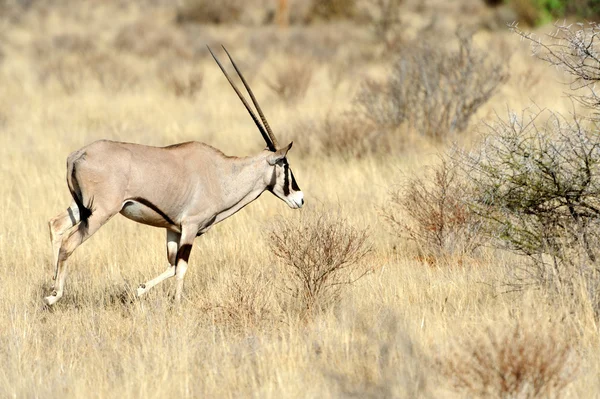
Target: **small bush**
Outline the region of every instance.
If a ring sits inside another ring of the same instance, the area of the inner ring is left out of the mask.
[[[403,135],[396,131],[382,129],[354,116],[350,113],[327,117],[314,129],[318,134],[318,138],[320,145],[320,150],[327,155],[338,155],[350,159],[354,159],[363,158],[375,154],[388,154],[402,151],[405,147],[405,141]]]
[[[362,5],[361,12],[365,17],[373,32],[378,41],[385,43],[387,48],[391,48],[399,40],[400,30],[400,9],[405,0],[363,0],[360,4]]]
[[[471,211],[465,201],[468,191],[467,185],[461,180],[457,166],[443,159],[441,164],[436,167],[429,169],[426,176],[412,176],[390,193],[390,200],[382,207],[381,212],[384,218],[399,237],[408,239],[418,244],[419,256],[433,263],[454,255],[469,255],[482,245],[485,239],[482,233],[482,227],[481,218]]]
[[[178,10],[176,19],[178,23],[194,22],[198,23],[227,24],[238,22],[242,13],[244,6],[244,0],[223,0],[219,1],[207,0],[185,0]]]
[[[269,235],[269,243],[272,254],[277,258],[287,279],[285,283],[285,289],[297,302],[302,312],[309,312],[323,310],[338,300],[344,288],[354,283],[368,272],[364,264],[364,259],[370,251],[370,246],[367,241],[368,235],[366,230],[353,227],[338,214],[329,212],[320,213],[303,211],[299,218],[291,219],[283,219],[276,224]]]
[[[288,136],[295,140],[301,136],[304,144],[300,149],[302,157],[313,154],[339,157],[349,161],[376,155],[384,156],[403,151],[408,145],[407,137],[399,130],[385,130],[357,117],[351,113],[343,113],[339,114],[328,115],[323,119],[302,119],[290,124]]]
[[[113,44],[116,49],[122,52],[132,54],[144,58],[156,58],[162,54],[167,58],[191,59],[193,56],[192,52],[183,37],[181,32],[172,29],[168,26],[161,26],[150,21],[141,20],[130,24],[126,25],[119,29],[113,40]]]
[[[425,137],[441,140],[465,130],[471,117],[493,94],[508,76],[503,65],[483,52],[474,48],[471,37],[458,35],[459,43],[458,51],[447,51],[429,43],[418,44],[415,49],[405,53],[393,64],[392,69],[385,82],[365,81],[356,99],[356,112],[364,118],[379,126],[397,127],[402,124],[406,124]]]
[[[305,60],[292,59],[274,73],[273,81],[267,79],[267,84],[270,89],[277,94],[280,99],[289,102],[294,102],[304,97],[309,87],[313,73],[313,67],[311,63]]]
[[[357,15],[357,0],[312,0],[311,7],[308,13],[309,20],[325,20],[327,21],[339,19],[351,19]]]
[[[67,94],[71,95],[91,84],[112,92],[130,90],[140,82],[138,76],[123,62],[108,54],[93,52],[89,53],[64,55],[49,57],[40,63],[38,73],[40,82],[44,84],[55,83]]]
[[[193,68],[178,68],[170,63],[158,68],[157,74],[167,90],[179,97],[193,98],[201,91],[204,76],[203,72],[196,70]]]
[[[477,339],[470,338],[461,343],[445,359],[441,359],[441,370],[456,390],[470,397],[488,398],[554,398],[561,397],[564,390],[575,378],[577,373],[577,363],[574,358],[574,349],[569,342],[557,336],[553,331],[554,326],[524,328],[517,324],[511,331],[489,331]]]

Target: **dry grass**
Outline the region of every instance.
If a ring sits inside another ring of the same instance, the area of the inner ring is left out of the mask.
[[[456,347],[454,352],[442,361],[442,373],[446,375],[457,390],[476,397],[505,398],[555,398],[564,396],[564,390],[577,376],[578,366],[574,349],[570,341],[566,341],[559,335],[560,326],[544,323],[523,326],[518,324],[503,331],[489,330],[477,338],[470,337]]]
[[[515,255],[484,249],[478,266],[426,267],[415,261],[405,242],[389,235],[376,211],[401,172],[418,172],[439,161],[436,155],[445,145],[427,142],[394,151],[366,152],[360,157],[302,149],[311,142],[305,131],[288,129],[302,120],[319,121],[347,110],[361,80],[384,74],[387,57],[375,57],[386,45],[373,42],[367,27],[318,25],[305,27],[307,56],[323,63],[313,72],[309,90],[292,105],[280,100],[264,83],[274,66],[257,61],[269,45],[283,58],[287,42],[273,43],[263,38],[280,35],[269,28],[176,25],[174,10],[163,2],[143,2],[144,8],[115,0],[53,9],[45,3],[1,24],[3,61],[0,67],[0,198],[0,397],[100,397],[267,397],[465,397],[435,365],[436,360],[453,356],[452,342],[484,325],[500,338],[508,326],[525,325],[531,314],[561,327],[554,339],[557,348],[567,348],[580,366],[571,384],[551,388],[550,394],[594,398],[600,390],[597,323],[589,306],[570,307],[567,298],[554,297],[541,290],[501,295],[509,266],[521,262]],[[160,146],[188,140],[204,141],[232,155],[247,155],[263,149],[264,143],[231,89],[203,48],[205,43],[224,42],[242,66],[256,65],[252,86],[281,141],[296,140],[289,159],[307,201],[306,210],[292,211],[269,193],[197,240],[191,258],[182,305],[174,309],[169,298],[173,287],[169,280],[142,299],[130,301],[132,287],[163,271],[166,264],[164,231],[135,224],[118,215],[72,255],[64,299],[51,311],[41,307],[52,278],[51,253],[46,221],[67,206],[71,200],[64,180],[65,157],[72,151],[100,137]],[[263,233],[276,220],[308,214],[311,209],[337,210],[347,217],[347,224],[360,231],[369,225],[372,250],[367,261],[374,271],[347,288],[337,304],[307,320],[281,305],[280,272]],[[553,71],[532,69],[544,75],[544,82],[525,94],[512,79],[472,117],[485,119],[509,105],[520,110],[532,100],[560,111],[570,108]],[[158,73],[164,60],[177,62],[182,71],[202,71],[202,89],[194,96],[169,94]],[[52,59],[87,75],[97,68],[114,83],[103,85],[95,78],[73,80],[73,91],[66,90],[54,75],[45,83],[40,82],[40,70]],[[125,30],[150,16],[161,22],[139,43],[117,39]],[[516,50],[510,66],[513,76],[531,69],[532,59],[514,36],[505,38]],[[84,52],[105,55],[107,63],[85,63],[79,48],[90,37],[94,45]],[[352,59],[352,68],[340,70],[333,89],[327,68],[343,59]],[[406,10],[416,30],[429,22],[414,9]],[[430,2],[437,11],[450,15],[453,2]],[[74,35],[71,44],[43,41],[67,33]],[[136,79],[132,87],[118,76],[122,69]],[[484,46],[492,40],[486,32],[474,38]],[[168,43],[186,43],[184,54]],[[58,45],[63,53],[44,59]]]

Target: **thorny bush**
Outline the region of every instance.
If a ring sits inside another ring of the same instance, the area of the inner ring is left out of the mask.
[[[583,281],[596,311],[600,310],[600,297],[596,289],[600,281],[599,269],[600,243],[600,137],[597,125],[591,121],[586,124],[577,119],[569,120],[555,113],[538,111],[509,116],[507,121],[500,119],[489,127],[489,132],[479,149],[467,154],[463,152],[461,161],[473,186],[472,209],[488,222],[489,232],[499,244],[527,256],[532,260],[519,275],[522,284],[543,285],[564,294],[573,295],[578,291],[578,282]]]
[[[450,355],[440,360],[441,372],[446,376],[457,391],[464,393],[467,397],[494,398],[553,398],[562,397],[566,388],[575,379],[578,370],[574,347],[555,333],[556,325],[541,329],[530,326],[517,325],[504,331],[488,331],[475,339],[471,338],[457,345]]]
[[[465,199],[468,195],[469,189],[463,180],[456,165],[450,161],[443,159],[439,165],[428,169],[425,176],[411,175],[390,192],[390,199],[381,209],[382,215],[399,237],[408,239],[416,243],[419,252],[419,256],[432,263],[455,256],[470,255],[483,244],[485,238],[482,234],[482,227],[481,218],[471,211]]]
[[[281,220],[274,226],[269,235],[269,244],[272,253],[279,259],[283,272],[287,277],[284,290],[296,300],[303,313],[322,310],[337,302],[345,287],[354,283],[368,272],[364,261],[371,248],[368,242],[368,230],[355,227],[336,212],[311,212],[303,211],[298,218]]]

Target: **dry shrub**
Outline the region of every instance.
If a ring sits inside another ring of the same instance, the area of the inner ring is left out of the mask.
[[[295,28],[291,28],[286,35],[280,35],[278,40],[280,44],[280,51],[288,57],[295,57],[301,60],[309,61],[315,63],[330,65],[333,63],[338,62],[341,58],[350,56],[364,50],[364,46],[347,46],[347,43],[354,42],[363,42],[365,38],[361,30],[354,29],[352,25],[344,24],[325,24],[315,28],[307,28],[303,27]],[[374,52],[372,46],[368,46],[367,49]]]
[[[319,20],[325,20],[327,21],[339,19],[351,19],[357,16],[357,0],[312,0],[310,11],[308,13],[308,18],[310,21]]]
[[[348,115],[340,115],[335,117],[327,117],[322,123],[317,131],[321,149],[325,155],[340,155],[352,158],[361,158],[370,154],[376,151],[376,144],[371,136],[373,131],[369,125],[355,119]]]
[[[289,102],[294,102],[304,97],[309,87],[312,78],[314,67],[308,60],[291,59],[282,67],[275,72],[273,77],[273,81],[267,80],[267,86],[282,100]]]
[[[361,14],[365,16],[376,38],[380,41],[386,44],[386,48],[391,48],[399,40],[400,30],[400,15],[401,7],[405,0],[363,0],[360,2],[361,8]]]
[[[555,332],[557,326],[547,325],[543,326],[533,325],[526,327],[517,324],[512,330],[496,331],[489,330],[478,338],[474,339],[470,337],[461,343],[448,355],[440,361],[441,371],[449,380],[455,389],[470,397],[491,398],[554,398],[561,397],[565,389],[577,376],[577,362],[575,358],[575,351],[570,341],[560,337]]]
[[[91,84],[95,84],[109,91],[123,91],[136,86],[139,81],[138,76],[125,64],[110,55],[94,52],[82,54],[60,55],[46,59],[39,66],[38,75],[41,83],[46,84],[54,81],[66,94],[71,95]]]
[[[159,80],[161,80],[166,89],[178,97],[194,98],[201,91],[204,76],[203,72],[198,70],[193,67],[186,67],[185,65],[177,67],[171,63],[167,63],[159,66],[157,73]]]
[[[388,155],[403,152],[408,145],[409,141],[415,138],[409,136],[400,128],[385,128],[358,117],[354,113],[345,112],[340,114],[329,114],[323,119],[301,119],[290,125],[288,135],[292,137],[301,137],[305,144],[301,149],[303,156],[314,154],[330,156],[338,156],[347,160],[359,159],[375,155]]]
[[[323,121],[318,124],[314,131],[319,142],[319,147],[322,152],[327,155],[340,155],[344,157],[352,159],[361,158],[375,154],[388,154],[402,151],[405,147],[406,143],[406,136],[398,129],[385,129],[380,126],[375,125],[357,117],[351,113],[347,113],[339,115],[326,117]]]
[[[467,127],[470,119],[480,106],[484,105],[508,76],[503,64],[473,46],[471,37],[458,34],[459,47],[457,51],[449,51],[436,44],[426,42],[416,44],[414,49],[402,53],[401,57],[394,63],[390,74],[384,82],[366,81],[363,85],[356,100],[356,111],[366,119],[380,126],[397,126],[406,123],[423,136],[440,140],[464,131]]]
[[[52,50],[57,51],[75,53],[82,53],[89,52],[96,49],[97,44],[91,36],[85,36],[80,34],[70,33],[64,33],[54,36],[52,39]]]
[[[186,44],[181,32],[156,24],[151,20],[142,20],[126,25],[120,29],[113,39],[113,44],[115,48],[122,52],[131,54],[145,58],[155,58],[162,55],[169,58],[191,59],[193,55],[189,45]]]
[[[269,236],[269,244],[271,252],[278,259],[285,277],[284,289],[296,302],[302,313],[323,310],[338,300],[344,289],[365,275],[368,270],[365,266],[364,259],[371,250],[368,240],[368,230],[354,227],[338,213],[322,211],[303,211],[299,217],[282,219],[271,230]]]
[[[199,23],[205,23],[220,24],[224,23],[229,24],[234,23],[239,21],[244,7],[244,0],[222,0],[218,1],[210,0],[184,0],[183,4],[177,9],[177,22],[180,23],[194,22]]]
[[[390,192],[390,199],[381,209],[382,216],[390,225],[398,237],[409,239],[417,244],[419,256],[433,263],[458,255],[470,255],[484,243],[481,219],[469,209],[468,204],[465,200],[468,196],[469,189],[460,177],[458,168],[455,164],[443,159],[438,166],[429,168],[425,176],[412,175]]]
[[[91,79],[96,81],[104,89],[117,92],[121,91],[125,91],[135,87],[139,84],[140,80],[139,76],[135,69],[129,66],[127,62],[121,58],[106,54],[98,53],[92,54],[84,58],[85,68],[89,72]]]
[[[525,22],[528,26],[533,26],[542,22],[542,11],[540,7],[532,0],[511,0],[510,3],[511,8],[517,13],[519,20]]]
[[[70,95],[74,93],[83,86],[87,78],[79,59],[61,58],[63,57],[47,60],[46,62],[39,66],[39,79],[42,84],[46,84],[52,81],[56,82],[66,94]]]

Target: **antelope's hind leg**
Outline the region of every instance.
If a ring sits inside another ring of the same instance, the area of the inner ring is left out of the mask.
[[[175,276],[177,256],[181,234],[167,230],[167,254],[169,265],[165,271],[153,279],[148,281],[137,288],[137,297],[141,297],[153,287],[167,279]]]
[[[63,235],[69,230],[81,221],[79,209],[77,205],[73,202],[67,210],[50,219],[49,224],[50,235],[53,252],[53,261],[54,271],[53,280],[56,281],[58,270],[58,261],[59,253],[63,238]],[[54,285],[52,289],[55,289]]]
[[[86,221],[79,220],[76,228],[70,229],[65,237],[64,234],[68,229],[62,231],[60,243],[56,261],[56,273],[53,291],[50,296],[44,297],[44,302],[50,306],[54,304],[63,296],[64,284],[66,277],[66,261],[76,248],[80,245],[92,235],[113,216],[119,211],[107,211],[100,209],[95,209]],[[54,236],[53,238],[53,246],[54,244]]]

